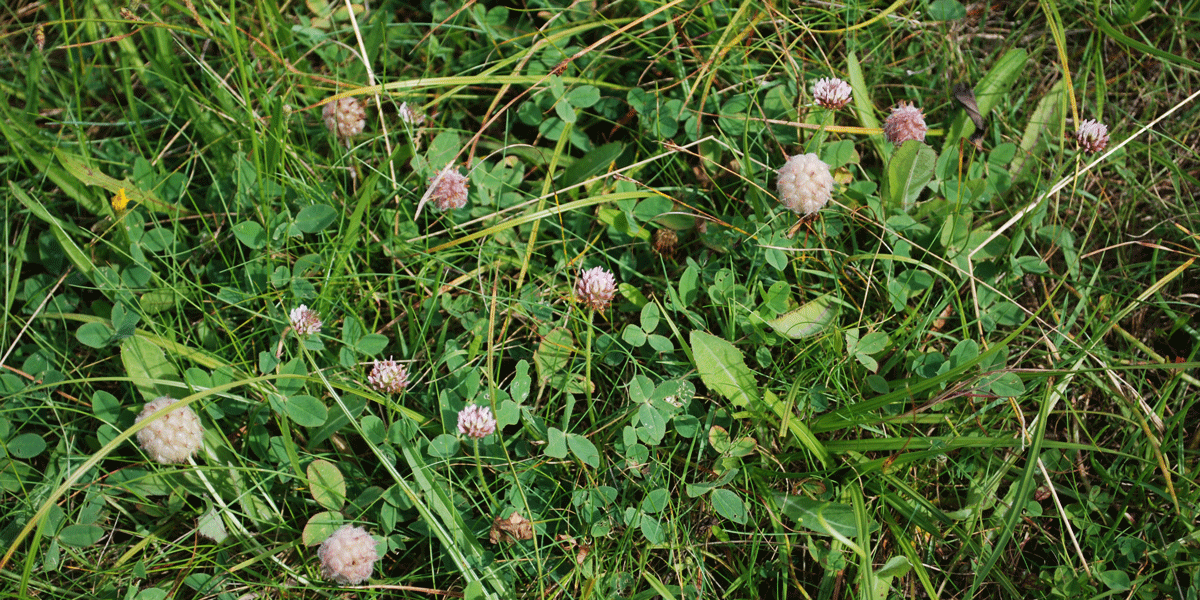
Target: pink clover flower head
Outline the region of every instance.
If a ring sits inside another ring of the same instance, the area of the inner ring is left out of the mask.
[[[598,266],[583,272],[579,277],[575,289],[576,299],[592,310],[603,311],[609,306],[615,294],[616,288],[616,282],[613,274],[602,267]]]
[[[318,555],[323,577],[344,585],[356,585],[368,579],[372,574],[374,564],[379,558],[375,541],[363,528],[344,524],[319,546]]]
[[[496,431],[496,421],[490,409],[485,406],[470,404],[458,413],[458,430],[460,434],[478,440]]]
[[[406,102],[403,102],[398,108],[399,115],[402,121],[413,126],[419,126],[423,124],[426,116],[413,108]]]
[[[843,80],[836,78],[821,78],[813,85],[812,94],[817,104],[832,110],[840,109],[850,102],[852,94],[852,87]]]
[[[899,145],[909,140],[925,141],[927,126],[921,111],[910,103],[902,101],[897,106],[892,108],[892,112],[887,118],[883,128],[886,139],[894,144]]]
[[[814,214],[827,204],[831,199],[834,182],[829,166],[820,159],[817,154],[810,153],[790,157],[778,171],[777,188],[779,201],[787,208],[802,216]]]
[[[345,97],[325,104],[322,113],[323,120],[328,130],[340,141],[348,143],[350,138],[363,132],[365,125],[365,111],[363,105],[356,97]]]
[[[204,429],[196,413],[189,407],[185,406],[170,412],[151,422],[137,432],[136,436],[141,447],[157,462],[167,464],[184,462],[198,450],[203,441]],[[157,410],[176,402],[174,398],[162,396],[146,404],[135,421],[139,423]]]
[[[1092,119],[1088,119],[1081,122],[1076,132],[1076,138],[1079,148],[1085,152],[1094,153],[1100,152],[1106,147],[1109,140],[1107,126],[1100,122]]]
[[[384,393],[400,394],[409,386],[409,373],[404,366],[390,358],[382,361],[376,361],[368,377],[368,381],[373,388]]]
[[[307,306],[302,304],[291,311],[289,316],[291,325],[298,335],[305,336],[312,335],[320,332],[322,325],[319,315],[316,311],[310,310]]]
[[[430,186],[429,196],[439,210],[446,211],[465,207],[468,200],[467,176],[462,175],[454,166],[448,166],[429,180]]]

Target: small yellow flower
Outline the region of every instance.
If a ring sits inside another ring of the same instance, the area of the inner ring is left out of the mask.
[[[111,204],[114,211],[119,214],[124,212],[129,202],[129,200],[125,193],[125,188],[120,188],[115,196],[111,199]]]

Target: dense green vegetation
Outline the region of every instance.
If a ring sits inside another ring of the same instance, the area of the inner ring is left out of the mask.
[[[1028,2],[672,0],[466,2],[152,0],[130,4],[53,2],[6,6],[3,20],[4,274],[0,367],[0,597],[75,599],[398,597],[537,598],[1194,598],[1200,585],[1196,393],[1200,167],[1199,2],[1041,0]],[[830,168],[833,200],[804,219],[780,205],[776,171],[791,157],[811,152]],[[343,524],[365,528],[382,555],[364,582],[323,573],[318,547]],[[888,142],[882,126],[901,101],[917,107],[929,128],[922,141]],[[148,439],[185,424],[188,406],[205,430],[195,453]],[[853,98],[840,109],[817,105],[812,86],[827,76],[848,82]],[[576,291],[582,273],[599,267],[616,281],[612,302]],[[1086,119],[1105,124],[1110,140],[1099,152],[1075,139]],[[442,208],[455,177],[466,176],[467,206]],[[163,395],[178,400],[155,414],[142,406]]]

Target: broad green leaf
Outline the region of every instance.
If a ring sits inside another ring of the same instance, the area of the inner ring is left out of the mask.
[[[651,544],[662,544],[665,540],[662,525],[657,519],[648,515],[643,515],[640,520],[640,528],[643,534]]]
[[[731,401],[735,406],[747,407],[759,398],[759,392],[753,375],[745,363],[742,353],[729,342],[705,332],[694,329],[689,336],[697,369],[702,380],[709,389]]]
[[[1007,372],[997,375],[990,383],[990,389],[995,395],[1006,397],[1019,397],[1025,393],[1025,387],[1021,379],[1017,374],[1011,372]]]
[[[887,173],[883,183],[883,199],[888,205],[906,210],[914,203],[926,184],[932,179],[936,165],[937,156],[933,149],[926,144],[915,140],[908,140],[896,149],[888,162]]]
[[[253,221],[243,221],[234,225],[232,229],[235,236],[243,245],[252,250],[262,249],[267,243],[267,238],[265,229],[258,223]]]
[[[542,340],[534,356],[534,361],[540,382],[544,384],[552,377],[561,373],[569,363],[570,357],[575,349],[573,336],[570,330],[563,328],[557,328],[550,331]]]
[[[26,459],[36,457],[44,451],[47,445],[45,441],[40,435],[33,433],[26,433],[17,436],[10,440],[7,444],[8,453],[17,458],[22,459]]]
[[[593,468],[599,468],[600,464],[600,458],[599,453],[595,445],[584,436],[575,434],[568,434],[566,438],[567,444],[571,452],[584,463]]]
[[[799,496],[776,493],[774,498],[782,513],[808,529],[827,534],[834,532],[845,537],[853,539],[859,536],[853,507],[846,504],[813,500]]]
[[[164,396],[172,396],[177,391],[182,391],[182,387],[175,387],[163,382],[181,381],[180,375],[161,347],[139,336],[125,338],[121,343],[121,358],[127,374],[144,399],[148,401]]]
[[[321,543],[334,533],[338,527],[342,524],[342,518],[340,514],[335,512],[326,511],[315,514],[311,517],[305,525],[302,534],[302,543],[308,546],[313,546]]]
[[[799,339],[811,336],[826,330],[836,319],[838,312],[838,306],[834,302],[831,294],[825,294],[766,323],[778,333],[791,339]]]
[[[439,458],[449,458],[454,456],[458,453],[460,446],[460,441],[456,436],[449,434],[443,433],[430,440],[427,450],[430,455]]]
[[[216,511],[215,507],[210,507],[197,521],[197,530],[199,534],[219,544],[229,536],[219,512]]]
[[[317,398],[306,395],[296,395],[286,399],[285,404],[285,409],[288,417],[298,424],[305,427],[318,427],[324,424],[328,416],[327,407]]]
[[[656,514],[662,511],[668,506],[670,499],[670,494],[668,490],[664,488],[660,488],[651,491],[644,497],[640,505],[640,509],[647,514]]]
[[[631,323],[626,325],[622,333],[622,340],[628,344],[636,348],[645,344],[647,340],[646,333],[637,325]]]
[[[82,324],[76,332],[76,339],[81,343],[89,347],[98,349],[103,348],[115,340],[115,333],[109,325],[103,322],[91,322]]]
[[[311,462],[307,469],[307,474],[310,492],[316,502],[323,507],[332,510],[340,510],[346,499],[346,482],[339,469],[332,463],[322,458]]]
[[[59,541],[66,546],[79,547],[85,547],[93,545],[97,542],[104,536],[105,530],[97,525],[69,525],[61,530],[58,535]]]
[[[122,408],[121,401],[107,391],[97,391],[92,398],[92,411],[94,416],[98,419],[102,421],[111,423],[116,421]]]
[[[881,567],[874,573],[879,577],[900,577],[906,575],[912,567],[906,556],[893,556]]]
[[[624,150],[623,144],[612,142],[595,148],[573,163],[563,171],[562,180],[562,186],[567,187],[581,183],[607,170]]]
[[[550,427],[547,432],[547,442],[545,454],[551,458],[562,459],[566,457],[568,453],[567,440],[565,433],[557,428]]]
[[[745,506],[741,498],[733,491],[726,489],[714,489],[710,498],[714,510],[723,517],[739,524],[745,524],[747,520],[748,514]]]
[[[967,16],[966,8],[962,4],[956,0],[933,0],[929,5],[926,15],[931,21],[947,21],[961,19]]]
[[[338,214],[331,206],[324,204],[319,204],[306,207],[300,211],[296,218],[296,224],[299,229],[306,233],[312,233],[324,230],[336,220]]]

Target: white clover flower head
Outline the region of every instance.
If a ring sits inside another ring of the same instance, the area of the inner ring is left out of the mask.
[[[430,186],[429,196],[431,200],[439,210],[446,211],[465,207],[468,200],[467,176],[460,174],[456,167],[449,165],[429,180]]]
[[[136,434],[139,444],[155,461],[165,464],[185,462],[202,445],[204,429],[196,413],[189,407],[185,406],[170,412],[148,424]],[[139,423],[157,410],[176,402],[174,398],[162,396],[146,404],[135,421]]]
[[[910,103],[902,101],[897,106],[892,108],[892,112],[887,118],[883,129],[886,139],[894,144],[899,145],[909,140],[925,141],[927,127],[921,110]]]
[[[1096,153],[1104,150],[1109,140],[1107,126],[1100,122],[1092,119],[1088,119],[1081,122],[1076,132],[1076,138],[1079,148],[1084,151],[1090,153]]]
[[[813,85],[812,94],[817,104],[832,110],[840,109],[850,102],[852,94],[852,87],[843,80],[836,78],[821,78]]]
[[[478,440],[496,431],[496,421],[490,409],[485,406],[470,404],[458,413],[458,430],[460,434]]]
[[[425,115],[413,108],[406,102],[403,102],[398,108],[399,115],[402,121],[414,127],[422,125],[425,120]]]
[[[400,394],[409,386],[409,373],[404,366],[389,358],[390,359],[375,362],[371,372],[368,376],[368,381],[373,388],[384,393]]]
[[[322,111],[323,120],[328,130],[339,140],[349,145],[349,139],[361,133],[365,127],[365,110],[362,104],[356,97],[346,97],[326,103]]]
[[[318,551],[322,575],[326,578],[344,585],[356,585],[368,579],[372,574],[374,564],[379,558],[375,541],[363,528],[344,524],[322,543]]]
[[[598,266],[583,272],[579,277],[575,289],[576,299],[592,310],[603,311],[609,306],[615,294],[616,288],[616,282],[613,274],[602,267]]]
[[[814,214],[828,203],[831,198],[834,181],[828,165],[819,159],[817,154],[810,153],[790,157],[782,168],[778,169],[777,189],[779,201],[787,208],[802,216]]]
[[[320,332],[322,325],[318,313],[310,309],[303,304],[293,309],[290,313],[290,319],[291,325],[298,335],[303,336],[313,335]]]

